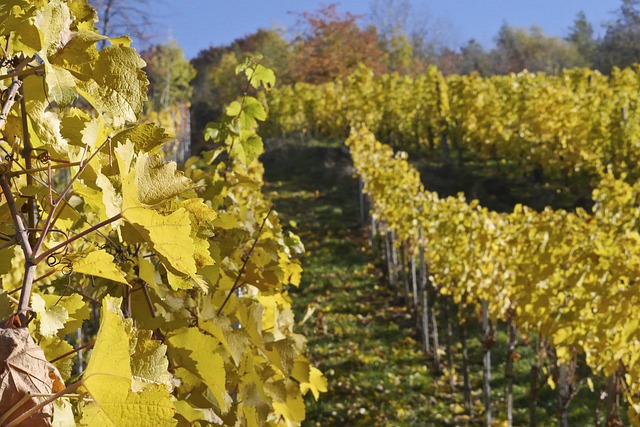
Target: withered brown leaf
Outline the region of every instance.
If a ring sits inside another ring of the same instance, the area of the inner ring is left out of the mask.
[[[56,368],[46,360],[43,350],[37,346],[29,333],[28,328],[0,328],[0,417],[5,425],[44,401],[47,397],[24,397],[33,395],[52,394],[55,382],[56,389],[60,389],[60,376]],[[34,412],[30,417],[20,423],[20,427],[44,427],[51,426],[53,415],[53,404],[48,404]],[[6,419],[4,416],[9,411],[13,411]],[[26,399],[21,405],[19,402]]]

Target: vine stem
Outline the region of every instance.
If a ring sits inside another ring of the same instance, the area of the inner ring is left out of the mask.
[[[35,280],[36,266],[31,260],[32,254],[32,247],[29,241],[29,234],[23,218],[18,210],[15,200],[11,191],[10,182],[5,172],[0,175],[0,186],[5,196],[16,230],[16,239],[20,244],[25,256],[25,270],[17,314],[21,324],[26,324],[26,314],[29,309],[29,301],[34,278]],[[15,104],[22,82],[17,74],[21,72],[33,58],[25,58],[16,68],[12,77],[12,82],[7,90],[6,98],[0,112],[0,130],[4,130],[8,117],[9,113]],[[21,114],[26,114],[23,110]]]
[[[0,80],[5,80],[16,77],[22,77],[34,74],[36,74],[41,71],[44,71],[44,65],[40,65],[27,69],[21,69],[27,64],[25,63],[23,67],[19,67],[13,72],[0,76]],[[28,59],[31,60],[31,58]]]
[[[40,251],[44,242],[46,236],[51,228],[55,223],[55,214],[58,207],[71,189],[74,183],[84,171],[88,165],[99,152],[110,142],[110,138],[108,138],[85,162],[81,164],[78,172],[74,175],[55,201],[52,204],[51,209],[43,227],[41,235],[34,247],[34,253],[41,261],[42,257],[37,255]],[[56,248],[64,247],[73,240],[69,240],[66,244],[58,245]],[[52,249],[44,253],[48,254],[45,257],[52,253]],[[107,224],[114,221],[108,220]],[[74,240],[78,237],[77,237],[72,239]]]
[[[233,285],[223,303],[215,315],[217,316],[220,314],[232,295],[239,286],[239,281],[243,275],[251,255],[257,244],[261,235],[265,225],[270,215],[274,209],[272,206],[267,213],[258,231],[258,235],[255,239],[246,256],[239,272]]]
[[[18,78],[20,75],[29,74],[23,70],[32,59],[30,57],[25,59],[19,64],[11,75],[12,81],[11,85],[7,89],[6,99],[0,111],[0,130],[4,130],[8,117],[9,113],[15,102],[19,89],[22,85],[22,81]],[[4,78],[9,78],[7,74]],[[30,69],[25,71],[31,71]]]
[[[29,301],[31,293],[31,289],[35,278],[36,268],[37,263],[32,260],[32,248],[29,242],[29,234],[23,218],[18,209],[15,200],[11,191],[11,187],[7,175],[3,174],[0,177],[0,186],[5,196],[16,230],[16,239],[19,243],[25,255],[25,270],[18,307],[18,314],[22,325],[26,324],[26,314],[29,310]]]
[[[77,234],[63,242],[44,252],[38,255],[33,259],[33,263],[37,264],[41,262],[48,257],[73,242],[84,237],[89,234],[102,228],[122,218],[122,214],[117,214],[117,215],[99,223],[82,232]]]
[[[0,244],[0,250],[4,250],[16,244],[17,242],[15,238],[11,238],[13,239],[7,241],[4,243]]]
[[[3,427],[14,427],[19,425],[23,421],[27,419],[44,407],[52,403],[56,400],[76,390],[84,384],[84,380],[81,380],[52,395],[31,408],[9,423],[8,423]]]
[[[14,177],[26,174],[31,174],[39,172],[45,172],[50,170],[65,169],[77,166],[81,166],[81,162],[72,162],[65,164],[59,164],[41,167],[16,171],[9,172],[8,175],[10,177]]]
[[[33,148],[30,137],[28,124],[26,102],[24,94],[24,86],[21,84],[19,88],[20,101],[20,105],[23,133],[23,140],[24,144],[22,153],[24,160],[26,169],[28,170],[32,169],[32,158]],[[27,198],[27,218],[29,230],[35,229],[36,224],[36,205],[35,198],[32,196]],[[34,248],[36,241],[34,232],[29,235],[29,242],[31,247]],[[26,180],[28,186],[32,186],[34,181],[33,175],[27,173]]]
[[[66,358],[79,352],[80,351],[93,346],[96,342],[97,341],[93,340],[77,348],[72,349],[72,350],[57,357],[51,360],[50,363],[54,363],[58,361]]]

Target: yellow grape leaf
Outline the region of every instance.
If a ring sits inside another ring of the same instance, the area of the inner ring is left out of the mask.
[[[143,281],[155,289],[157,286],[157,284],[161,282],[159,275],[157,273],[155,266],[152,262],[145,258],[144,254],[140,253],[138,257],[138,267],[139,271],[138,275]]]
[[[45,62],[45,71],[48,94],[51,99],[56,101],[61,106],[66,106],[72,103],[75,99],[77,95],[75,81],[71,72],[61,67]]]
[[[192,278],[196,278],[196,265],[194,257],[194,242],[190,235],[191,231],[190,221],[188,213],[182,208],[165,217],[154,210],[142,208],[131,208],[124,211],[123,215],[134,227],[160,259],[165,267],[178,275],[187,275]]]
[[[300,383],[308,383],[310,376],[310,368],[309,361],[303,358],[300,358],[295,361],[293,370],[290,375]]]
[[[301,383],[300,387],[302,394],[306,394],[310,389],[316,401],[318,400],[320,393],[327,392],[328,383],[326,378],[321,371],[314,367],[310,365],[309,381],[305,383]]]
[[[218,216],[217,212],[210,207],[206,205],[202,199],[188,199],[181,202],[181,206],[189,212],[191,216],[193,228],[199,233],[204,235],[211,238],[214,234],[213,220],[214,222]]]
[[[130,337],[127,331],[130,327],[121,315],[119,310],[121,298],[105,297],[100,318],[100,327],[95,345],[82,380],[82,386],[94,400],[83,408],[81,424],[86,426],[99,427],[140,426],[140,427],[173,426],[177,423],[173,418],[175,411],[171,396],[164,385],[149,385],[141,393],[131,392],[132,374],[130,359]]]
[[[193,288],[193,280],[188,276],[179,275],[175,274],[169,269],[167,269],[167,278],[169,286],[174,290],[189,289]]]
[[[15,53],[20,52],[28,56],[34,55],[42,49],[42,42],[40,33],[36,27],[34,20],[37,9],[33,8],[30,0],[5,0],[0,3],[0,34],[9,34],[14,32],[16,38],[10,45],[15,49],[7,53]]]
[[[91,71],[95,61],[99,58],[99,53],[95,45],[98,42],[107,38],[91,30],[80,30],[71,34],[65,45],[58,50],[55,54],[48,58],[50,62],[72,72],[75,78],[79,80],[86,80],[91,78]]]
[[[0,250],[0,276],[6,274],[10,272],[14,266],[13,263],[13,259],[16,255],[17,251],[20,250],[18,245]]]
[[[214,265],[215,261],[210,254],[210,244],[208,240],[194,236],[194,254],[197,267],[200,268]]]
[[[555,390],[556,386],[556,384],[553,379],[552,376],[549,376],[547,379],[547,383],[552,390]]]
[[[132,389],[135,392],[143,391],[148,384],[164,385],[168,391],[172,391],[172,375],[168,372],[169,364],[166,355],[167,346],[156,340],[152,339],[152,332],[138,329],[133,326],[133,322],[127,322],[127,330],[130,340],[131,369],[133,378]]]
[[[139,191],[138,178],[142,179],[143,189],[150,185],[144,178],[147,155],[143,154],[137,160],[135,170],[132,169],[135,154],[133,144],[129,141],[118,145],[115,150],[122,183],[123,200],[122,207],[122,215],[135,229],[161,261],[169,273],[170,285],[175,289],[192,288],[194,283],[206,291],[206,284],[202,278],[197,275],[197,268],[195,258],[195,245],[191,233],[191,224],[190,215],[184,208],[180,208],[168,215],[163,215],[154,210],[143,207],[139,197]],[[153,185],[164,185],[161,181]],[[143,191],[143,195],[151,193]]]
[[[290,262],[284,269],[286,277],[287,277],[288,283],[294,286],[299,287],[302,276],[303,269],[301,265],[297,262]]]
[[[47,309],[57,306],[62,306],[68,312],[68,318],[63,329],[60,332],[64,334],[68,334],[75,331],[78,328],[82,326],[84,320],[86,320],[90,318],[89,304],[86,303],[80,295],[76,294],[61,297],[53,294],[46,294],[42,296],[46,304]]]
[[[128,128],[114,135],[112,141],[114,145],[124,144],[128,141],[131,141],[135,147],[136,151],[153,152],[159,147],[168,142],[172,141],[174,138],[166,133],[163,129],[158,127],[154,124],[136,124],[134,127]]]
[[[130,47],[132,40],[130,37],[125,35],[125,36],[114,37],[110,38],[109,39],[112,45],[119,45],[127,47]]]
[[[71,33],[70,28],[72,21],[71,13],[66,3],[57,1],[51,1],[46,3],[36,14],[34,24],[39,31],[43,49],[40,53],[45,54],[55,53],[56,49],[60,48],[70,37]]]
[[[196,328],[182,328],[167,337],[167,342],[172,350],[171,354],[174,359],[174,366],[181,366],[198,375],[207,386],[216,399],[223,413],[227,412],[231,403],[231,399],[226,390],[226,373],[222,356],[215,351],[221,343],[218,340],[211,336],[204,334]]]
[[[129,285],[122,271],[118,268],[112,255],[111,255],[104,250],[98,250],[89,253],[86,257],[73,262],[73,272],[91,276],[96,276],[127,285]]]
[[[61,330],[65,329],[65,325],[69,318],[69,312],[66,307],[66,303],[73,307],[79,303],[83,304],[81,296],[76,294],[69,297],[62,297],[54,295],[50,295],[44,296],[34,293],[31,298],[31,308],[37,315],[36,328],[39,334],[46,338],[50,338],[54,336]],[[78,309],[74,307],[73,309],[74,313]]]
[[[99,172],[96,180],[96,184],[102,191],[102,202],[104,206],[106,215],[104,219],[105,220],[113,217],[120,213],[122,209],[122,196],[118,194],[110,180],[105,175]],[[116,226],[116,223],[112,223],[112,228]]]
[[[131,369],[129,359],[129,337],[125,329],[125,321],[119,313],[121,299],[106,297],[103,302],[100,319],[100,327],[93,350],[83,377],[85,386],[96,401],[101,402],[122,400],[122,396],[127,395],[131,385]]]
[[[67,341],[56,336],[50,338],[43,338],[39,340],[39,345],[43,350],[48,361],[68,353],[74,349]],[[71,376],[75,358],[73,353],[72,355],[59,360],[53,363],[54,365],[59,371],[63,380],[67,381]]]
[[[154,156],[150,157],[145,154],[139,154],[136,164],[136,181],[138,188],[138,196],[141,203],[147,205],[155,205],[185,192],[190,189],[194,188],[194,183],[181,172],[177,171],[177,164],[173,162],[164,163],[160,156]]]
[[[208,408],[205,409],[201,408],[195,408],[190,405],[187,401],[181,400],[183,401],[176,401],[175,403],[176,409],[178,414],[185,418],[189,423],[194,423],[197,421],[205,421],[211,423],[211,424],[222,425],[224,424],[223,420],[218,417],[212,409]]]
[[[287,420],[294,422],[300,422],[304,420],[305,416],[305,407],[303,399],[295,385],[290,382],[287,387],[286,401],[278,401],[274,399],[273,404],[273,408],[275,413],[282,416]]]
[[[76,180],[73,185],[74,194],[81,197],[85,202],[85,210],[89,211],[87,205],[97,212],[101,220],[105,220],[108,218],[106,214],[106,208],[103,201],[103,192],[86,185],[80,180]]]
[[[234,354],[226,338],[225,333],[231,331],[232,329],[227,319],[221,321],[217,318],[199,322],[199,327],[200,329],[218,339],[225,349],[232,357],[236,365],[239,365],[240,358],[240,354]],[[222,328],[224,324],[226,327]]]
[[[242,413],[244,416],[245,422],[247,427],[257,427],[261,426],[260,418],[255,407],[247,405],[242,405]]]
[[[177,420],[173,419],[175,408],[171,397],[164,386],[153,385],[147,388],[141,393],[128,392],[123,399],[113,400],[102,400],[95,399],[95,403],[90,403],[83,409],[81,425],[89,427],[121,427],[125,426],[148,427],[172,427],[177,424]],[[108,386],[111,382],[106,380],[104,385]]]
[[[121,45],[111,45],[99,51],[99,57],[94,61],[90,70],[86,70],[87,74],[83,75],[76,73],[78,92],[101,113],[112,116],[114,126],[121,126],[127,121],[135,122],[146,100],[146,91],[148,84],[146,75],[141,69],[147,64],[136,54],[135,49]],[[113,64],[118,64],[117,68]]]
[[[92,148],[95,148],[97,143],[101,143],[105,141],[107,137],[103,120],[99,117],[94,118],[81,109],[74,107],[68,107],[65,114],[61,120],[61,130],[63,137],[68,140],[70,144],[81,147],[87,145]]]
[[[24,91],[27,98],[26,102],[27,106],[30,130],[34,139],[34,145],[40,144],[45,145],[48,150],[52,150],[61,155],[68,155],[68,141],[62,136],[61,129],[61,120],[58,114],[47,109],[50,103],[47,99],[42,87],[42,81],[37,76],[30,76],[24,80]]]
[[[0,320],[3,320],[7,319],[16,312],[16,308],[13,303],[9,296],[4,290],[0,289]]]
[[[52,427],[76,427],[75,417],[73,411],[73,405],[66,398],[62,398],[56,400],[53,404],[53,414]]]

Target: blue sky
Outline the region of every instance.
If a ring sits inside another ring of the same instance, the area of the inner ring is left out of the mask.
[[[540,26],[547,34],[565,36],[577,13],[582,9],[598,34],[602,32],[602,24],[613,18],[611,12],[619,8],[620,0],[443,0],[436,1],[412,0],[412,17],[428,23],[426,28],[441,33],[440,37],[452,47],[456,47],[473,38],[485,46],[491,46],[495,35],[503,23],[521,27]],[[225,44],[251,33],[260,28],[280,27],[293,31],[297,18],[292,12],[313,11],[323,3],[315,0],[180,0],[161,0],[154,3],[158,22],[159,41],[165,41],[172,36],[183,47],[188,58],[194,57],[199,51],[208,47]],[[339,3],[341,12],[349,11],[356,14],[367,14],[370,10],[370,0],[344,0]]]

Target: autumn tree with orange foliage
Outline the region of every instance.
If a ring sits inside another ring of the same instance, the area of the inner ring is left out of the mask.
[[[362,63],[376,71],[384,71],[386,67],[382,61],[386,53],[379,47],[377,31],[373,26],[364,30],[357,25],[358,16],[350,13],[342,15],[337,11],[337,5],[333,3],[323,7],[314,12],[306,12],[299,14],[305,28],[303,32],[293,43],[293,52],[290,59],[289,69],[291,80],[312,83],[321,83],[329,81],[338,76],[345,75],[353,71],[358,64]]]

